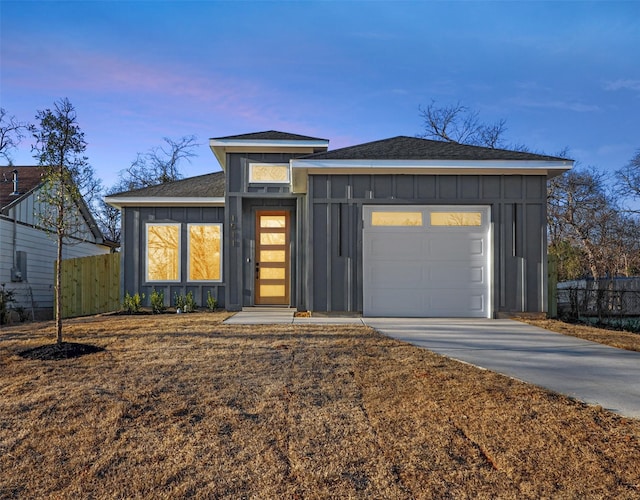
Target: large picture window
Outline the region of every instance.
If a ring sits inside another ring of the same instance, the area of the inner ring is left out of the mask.
[[[169,224],[149,223],[146,227],[146,277],[147,281],[180,281],[180,224]]]
[[[188,224],[188,245],[189,249],[188,276],[189,281],[220,281],[222,273],[222,260],[221,256],[222,242],[222,224]]]

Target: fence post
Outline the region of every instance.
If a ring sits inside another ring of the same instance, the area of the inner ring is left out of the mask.
[[[558,314],[557,302],[558,294],[557,288],[558,280],[558,259],[556,255],[548,255],[548,263],[547,270],[548,268],[547,284],[548,288],[547,293],[548,302],[547,309],[547,314],[549,318],[557,318]]]

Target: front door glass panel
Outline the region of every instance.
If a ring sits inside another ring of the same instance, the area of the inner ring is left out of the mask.
[[[255,300],[255,305],[290,305],[290,216],[288,211],[264,211],[256,211],[256,241]]]

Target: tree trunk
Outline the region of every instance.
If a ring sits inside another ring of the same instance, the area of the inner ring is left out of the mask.
[[[56,284],[55,288],[56,298],[56,309],[55,313],[57,344],[62,344],[62,287],[61,289],[62,281],[62,265],[61,263],[62,259],[63,239],[61,234],[58,235],[56,274]]]
[[[59,189],[61,193],[60,198],[60,203],[58,204],[57,225],[56,229],[57,233],[57,257],[55,294],[56,292],[56,309],[55,313],[56,331],[57,344],[62,344],[62,338],[62,259],[64,239],[64,219],[65,215],[64,198],[64,186],[61,168],[61,177]]]

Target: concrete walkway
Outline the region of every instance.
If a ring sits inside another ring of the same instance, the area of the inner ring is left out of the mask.
[[[325,317],[293,318],[293,310],[254,308],[237,314],[224,323],[233,324],[365,324],[390,337],[422,347],[437,353],[531,383],[594,405],[598,405],[625,416],[640,418],[640,353],[622,350],[552,332],[512,320],[454,319]]]

